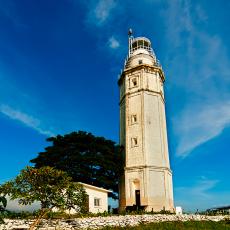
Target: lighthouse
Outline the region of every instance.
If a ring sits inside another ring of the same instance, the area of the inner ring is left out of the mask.
[[[119,190],[119,206],[120,210],[141,210],[157,212],[163,210],[174,211],[172,180],[172,172],[170,168],[168,146],[165,107],[164,85],[165,79],[163,70],[152,48],[151,41],[145,37],[138,37],[134,38],[130,29],[128,36],[128,54],[124,64],[124,68],[119,78],[118,82],[120,93],[120,144],[123,148],[124,164],[124,172],[120,179]]]

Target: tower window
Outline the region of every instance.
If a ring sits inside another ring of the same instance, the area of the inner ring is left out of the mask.
[[[139,60],[139,65],[144,63],[143,62],[142,60]]]
[[[133,87],[137,86],[137,78],[132,78],[131,81],[131,86]]]
[[[136,115],[131,115],[131,124],[133,124],[137,123],[137,115],[135,114]]]
[[[129,88],[137,87],[139,83],[138,80],[139,82],[139,75],[133,75],[135,76],[131,75],[131,77],[129,79]]]
[[[131,146],[133,147],[137,147],[138,146],[138,142],[137,137],[133,137],[135,138],[131,138]]]

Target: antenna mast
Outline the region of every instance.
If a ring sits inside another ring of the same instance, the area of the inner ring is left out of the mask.
[[[128,32],[128,40],[129,46],[128,55],[128,59],[130,57],[132,49],[132,42],[133,36],[132,35],[133,33],[131,27]]]

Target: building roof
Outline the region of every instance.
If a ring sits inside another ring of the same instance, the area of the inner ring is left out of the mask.
[[[222,210],[226,210],[230,209],[230,205],[226,206],[214,207],[212,208],[206,210],[208,211],[215,211]]]
[[[132,43],[136,42],[137,41],[143,40],[147,42],[151,45],[151,42],[148,38],[144,37],[135,37],[137,38],[133,38]]]
[[[84,187],[96,190],[103,192],[111,193],[113,191],[109,190],[95,186],[80,182],[77,182],[82,185],[84,186],[82,187]]]

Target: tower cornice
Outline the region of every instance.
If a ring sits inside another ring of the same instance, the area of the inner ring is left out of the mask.
[[[158,72],[161,78],[162,82],[165,82],[165,78],[164,73],[161,67],[159,66],[154,66],[146,64],[140,64],[140,65],[133,67],[125,69],[123,71],[118,81],[118,83],[119,87],[122,82],[125,76],[126,75],[133,72],[133,71],[145,69],[144,70],[147,72],[151,71]]]
[[[132,170],[130,171],[134,170],[134,171],[138,169],[142,169],[147,168],[155,170],[167,171],[171,174],[172,174],[172,170],[171,169],[167,167],[163,167],[150,165],[141,165],[137,166],[128,166],[123,169],[128,170]]]
[[[160,95],[163,102],[164,104],[165,102],[165,100],[163,95],[162,92],[157,91],[148,89],[146,88],[142,88],[144,89],[139,89],[135,91],[131,92],[128,92],[123,95],[120,100],[119,105],[122,103],[125,98],[126,97],[130,95],[135,94],[141,92],[147,92]]]

